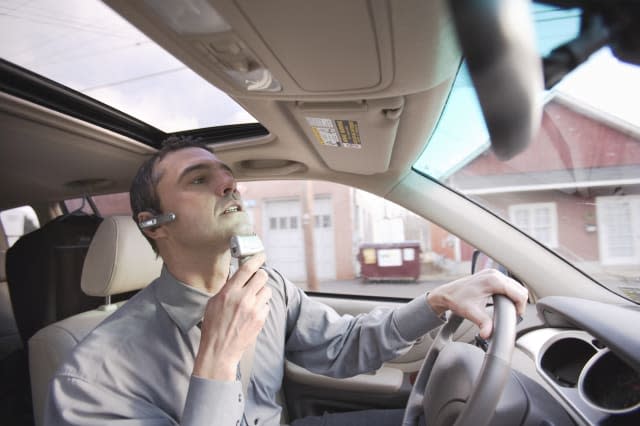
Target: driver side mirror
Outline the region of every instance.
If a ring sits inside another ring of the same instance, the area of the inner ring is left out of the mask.
[[[471,274],[481,271],[485,269],[495,269],[510,277],[512,276],[507,268],[496,261],[484,253],[478,250],[474,250],[472,257],[471,268]]]

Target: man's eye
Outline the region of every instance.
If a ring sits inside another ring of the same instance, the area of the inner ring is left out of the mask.
[[[197,177],[193,179],[191,183],[194,184],[201,184],[205,183],[206,179],[205,177]]]

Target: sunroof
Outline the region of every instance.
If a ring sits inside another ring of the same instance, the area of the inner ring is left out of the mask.
[[[95,99],[166,132],[174,132],[214,126],[257,122],[254,118],[228,96],[204,80],[98,0],[32,0],[0,0],[0,57]]]

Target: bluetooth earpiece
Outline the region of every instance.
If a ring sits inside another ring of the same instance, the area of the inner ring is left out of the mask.
[[[154,227],[174,221],[176,219],[176,215],[171,212],[166,214],[154,216],[151,218],[146,220],[140,221],[138,225],[140,229],[145,229]]]

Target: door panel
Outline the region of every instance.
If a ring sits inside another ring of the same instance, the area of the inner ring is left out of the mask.
[[[377,371],[344,379],[331,378],[315,374],[299,366],[287,361],[285,367],[284,393],[286,398],[290,420],[310,415],[321,415],[326,411],[331,412],[361,410],[371,408],[403,408],[411,388],[409,376],[412,371],[417,371],[419,363],[410,363],[412,367],[405,371],[402,364],[385,365]],[[383,306],[392,308],[398,305],[397,303],[324,297],[313,297],[314,299],[333,307],[340,314],[347,314],[356,315],[368,312],[377,307]],[[410,358],[422,358],[426,352],[421,347],[419,351],[425,353],[414,355]]]
[[[377,371],[344,379],[331,378],[318,375],[287,361],[285,367],[284,391],[291,420],[300,417],[311,415],[321,415],[325,412],[349,411],[376,408],[404,408],[411,389],[411,379],[417,373],[438,329],[435,329],[425,335],[415,343],[413,347],[401,356],[385,364]],[[384,302],[368,300],[311,296],[313,299],[329,305],[340,314],[356,315],[368,312],[377,307],[386,307],[393,308],[399,306],[401,302]],[[478,331],[470,322],[465,321],[454,337],[455,340],[471,342]]]

